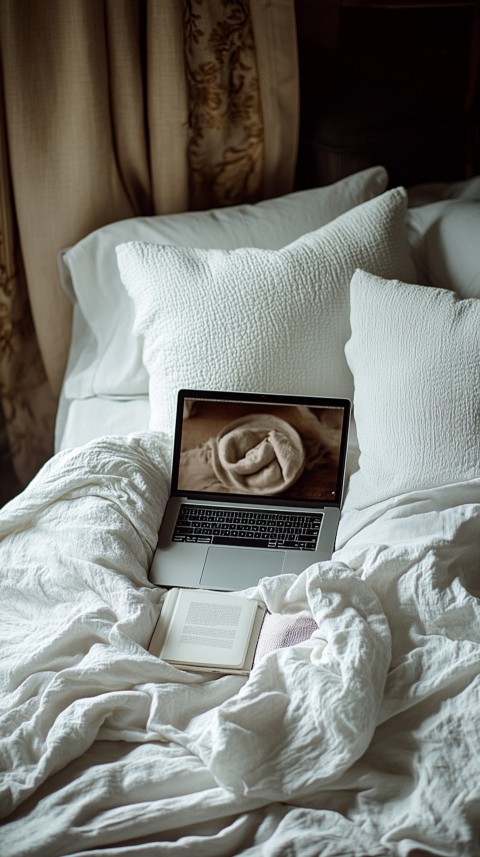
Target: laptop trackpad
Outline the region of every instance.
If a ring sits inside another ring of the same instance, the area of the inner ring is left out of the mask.
[[[279,575],[282,571],[285,553],[282,551],[262,550],[246,548],[239,549],[219,546],[208,550],[200,583],[203,586],[229,589],[233,590],[242,589],[256,585],[262,577]]]

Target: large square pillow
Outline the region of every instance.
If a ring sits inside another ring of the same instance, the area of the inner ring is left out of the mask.
[[[176,395],[182,387],[353,397],[353,380],[345,360],[344,347],[349,335],[349,283],[356,267],[361,266],[387,277],[400,276],[407,280],[414,275],[406,237],[406,192],[399,187],[357,207],[318,230],[305,235],[280,250],[239,249],[230,251],[193,249],[129,242],[117,247],[119,272],[135,308],[135,332],[144,338],[144,361],[150,377],[151,428],[172,432]]]
[[[388,177],[384,167],[374,167],[349,176],[331,185],[293,193],[252,205],[242,205],[208,211],[132,218],[105,226],[95,231],[60,255],[60,272],[63,285],[74,301],[73,332],[63,392],[68,399],[95,396],[134,396],[148,393],[148,376],[142,361],[142,344],[132,332],[134,316],[132,305],[120,280],[115,255],[115,245],[131,240],[170,245],[230,249],[245,246],[277,249],[293,241],[301,235],[325,224],[351,208],[382,193],[387,185]]]
[[[354,409],[360,452],[358,471],[351,476],[344,510],[360,509],[403,493],[471,479],[480,475],[480,300],[462,299],[450,291],[389,280],[358,270],[352,278],[350,290],[352,334],[344,350],[355,381]]]

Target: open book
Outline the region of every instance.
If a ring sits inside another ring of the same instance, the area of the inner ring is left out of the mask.
[[[264,604],[256,600],[229,593],[205,590],[181,589],[168,590],[149,645],[149,652],[183,669],[196,671],[246,675],[258,661],[271,651],[308,640],[317,626],[313,618],[306,614],[288,615],[268,613]]]
[[[215,591],[182,589],[170,589],[167,594],[149,646],[149,652],[173,664],[190,670],[229,673],[247,674],[252,668],[256,647],[266,610],[265,606],[259,601]]]

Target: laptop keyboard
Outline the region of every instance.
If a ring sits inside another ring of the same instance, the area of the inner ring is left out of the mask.
[[[313,513],[232,509],[210,506],[182,504],[180,510],[173,536],[173,541],[222,545],[300,550],[315,550],[322,519],[322,513]]]

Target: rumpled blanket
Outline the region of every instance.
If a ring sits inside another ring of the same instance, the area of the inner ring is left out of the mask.
[[[107,854],[275,855],[406,855],[416,848],[435,854],[475,857],[479,842],[480,608],[469,584],[478,573],[479,483],[465,488],[466,503],[449,506],[447,492],[435,499],[436,529],[430,536],[399,544],[400,523],[396,519],[396,543],[369,544],[346,545],[331,562],[311,566],[300,575],[266,578],[246,593],[263,599],[274,614],[310,614],[319,626],[309,641],[267,655],[247,679],[235,676],[215,678],[181,671],[145,651],[165,593],[149,584],[147,576],[166,499],[169,447],[161,435],[147,434],[125,438],[107,438],[54,457],[21,496],[5,507],[0,518],[1,601],[0,766],[1,856]],[[427,518],[433,511],[426,496],[422,504]],[[404,501],[403,533],[409,531]]]

